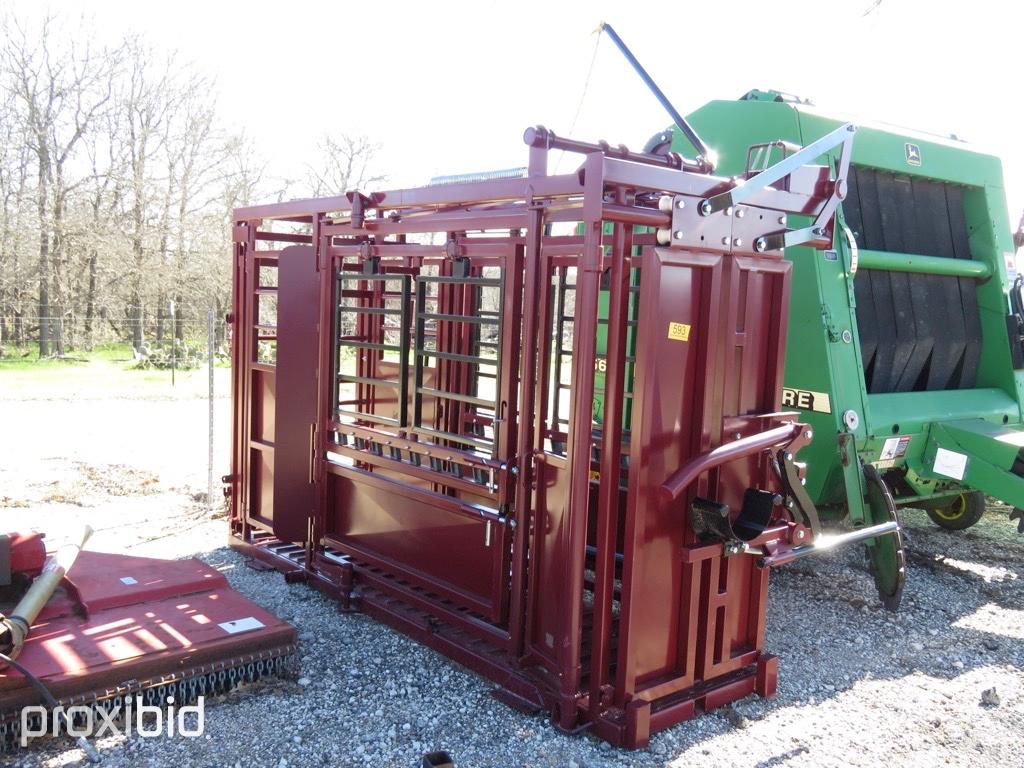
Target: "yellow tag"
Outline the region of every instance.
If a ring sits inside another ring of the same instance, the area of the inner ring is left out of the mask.
[[[600,482],[600,478],[601,476],[599,471],[593,470],[589,470],[589,480],[592,482]]]
[[[670,322],[668,330],[668,339],[675,340],[688,341],[691,329],[691,325],[677,322]]]

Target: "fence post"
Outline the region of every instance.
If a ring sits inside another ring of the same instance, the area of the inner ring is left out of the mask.
[[[214,317],[212,309],[208,309],[207,318],[208,375],[208,483],[207,502],[211,512],[214,508],[213,488],[214,468],[214,343]]]

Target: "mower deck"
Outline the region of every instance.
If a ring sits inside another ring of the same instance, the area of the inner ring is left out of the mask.
[[[62,706],[83,705],[115,710],[127,699],[141,694],[146,704],[158,704],[172,694],[179,705],[200,695],[218,693],[278,670],[290,662],[296,640],[296,629],[233,591],[221,573],[196,559],[167,560],[83,551],[57,594],[53,596],[35,624],[18,661],[38,677]],[[19,672],[9,669],[0,671],[0,752],[15,746],[21,732],[21,708],[42,702],[39,695]],[[0,592],[0,611],[7,607]]]

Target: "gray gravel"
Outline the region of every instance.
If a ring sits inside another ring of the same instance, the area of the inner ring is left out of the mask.
[[[910,575],[901,612],[892,616],[880,608],[859,547],[794,563],[773,575],[766,647],[781,657],[779,695],[772,702],[751,698],[653,736],[649,750],[630,754],[585,735],[567,736],[554,731],[545,718],[520,715],[492,699],[490,683],[364,616],[340,614],[333,603],[306,586],[286,584],[278,574],[249,569],[240,555],[224,547],[225,521],[204,516],[193,501],[195,489],[164,465],[157,489],[149,481],[135,498],[139,511],[126,527],[106,526],[95,548],[124,548],[133,554],[184,556],[195,553],[226,573],[234,588],[295,624],[301,632],[302,666],[296,677],[253,686],[208,703],[205,738],[108,738],[97,744],[109,768],[133,766],[418,766],[423,751],[449,749],[460,767],[512,766],[608,768],[612,766],[844,766],[1023,765],[1024,703],[1024,540],[1006,520],[1007,508],[994,506],[977,527],[960,534],[942,532],[915,510],[903,515],[910,540]],[[45,529],[84,516],[94,521],[123,512],[131,496],[103,500],[98,489],[86,509],[28,495],[30,503],[0,512]],[[27,767],[77,765],[83,756],[66,741],[48,739],[3,762]],[[26,488],[33,486],[31,458],[22,457]],[[173,429],[174,415],[155,409],[152,415]],[[20,492],[8,486],[8,502]]]

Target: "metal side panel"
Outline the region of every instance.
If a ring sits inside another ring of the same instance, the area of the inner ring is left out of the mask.
[[[311,470],[313,430],[317,417],[317,373],[319,349],[318,322],[320,288],[314,248],[308,246],[293,246],[282,251],[278,267],[278,313],[275,424],[275,449],[273,453],[273,534],[284,541],[304,542],[316,500],[316,486],[312,483]]]

